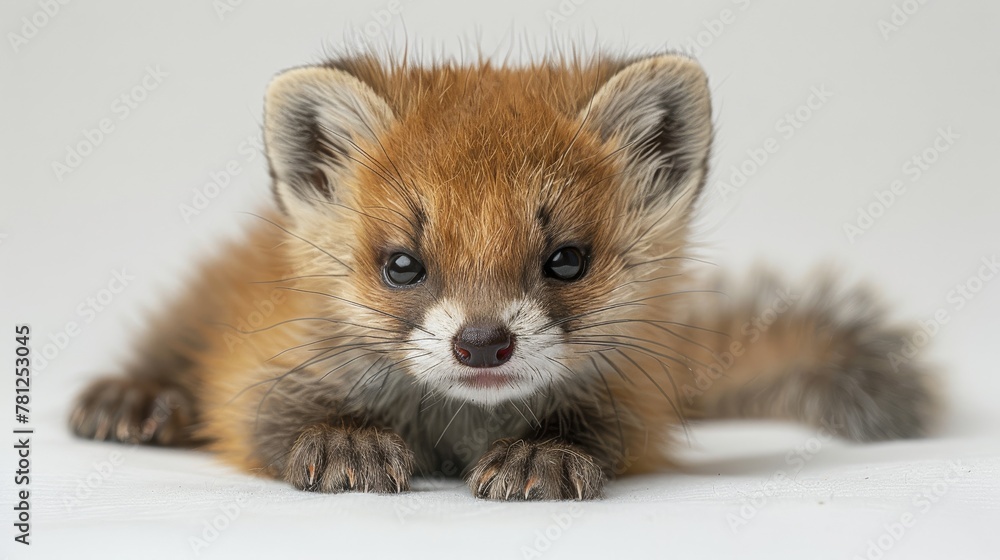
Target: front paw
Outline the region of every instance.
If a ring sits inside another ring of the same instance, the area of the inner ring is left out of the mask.
[[[600,497],[606,478],[602,470],[590,456],[574,446],[549,440],[541,442],[510,439],[503,439],[495,442],[471,472],[468,481],[471,488],[477,497],[486,499],[512,501],[533,500],[588,500]]]
[[[188,445],[196,443],[191,433],[191,427],[195,421],[194,401],[183,391],[177,388],[133,377],[99,379],[93,383],[80,396],[70,417],[70,427],[77,436],[90,439],[118,441],[124,443],[143,443],[163,445]]]
[[[409,489],[409,480],[413,470],[413,456],[399,436],[392,432],[371,428],[354,428],[336,427],[324,424],[308,427],[298,438],[293,445],[283,472],[283,478],[297,488],[304,490],[330,493],[350,491],[385,493],[396,493]]]

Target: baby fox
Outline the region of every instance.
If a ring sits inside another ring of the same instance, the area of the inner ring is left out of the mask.
[[[862,441],[921,436],[929,425],[936,399],[921,363],[898,357],[906,332],[887,324],[877,305],[862,291],[840,291],[821,281],[811,293],[793,294],[764,276],[743,284],[747,297],[729,298],[717,282],[697,273],[688,238],[693,207],[705,185],[712,134],[709,86],[702,68],[685,56],[668,54],[634,58],[555,58],[525,66],[441,63],[429,67],[359,55],[287,71],[275,77],[266,94],[264,136],[275,198],[275,207],[256,214],[245,238],[203,267],[183,298],[156,319],[122,376],[98,380],[81,396],[69,422],[78,436],[122,442],[206,446],[228,462],[314,492],[401,492],[418,476],[463,476],[476,497],[498,500],[594,499],[611,476],[659,469],[668,464],[673,429],[691,418],[756,417],[793,419]]]

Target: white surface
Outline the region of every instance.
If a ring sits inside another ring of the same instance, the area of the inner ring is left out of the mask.
[[[164,305],[193,262],[224,236],[236,234],[243,211],[269,200],[261,155],[242,143],[258,136],[263,89],[275,71],[322,58],[325,41],[340,42],[349,28],[373,23],[390,2],[244,2],[220,20],[210,2],[150,7],[128,2],[70,3],[15,52],[7,36],[41,8],[35,1],[9,2],[0,7],[2,87],[0,247],[0,330],[25,321],[34,327],[36,350],[73,320],[80,330],[33,380],[33,523],[31,548],[11,543],[13,456],[6,441],[0,494],[1,554],[16,558],[195,558],[191,538],[202,537],[206,520],[239,512],[200,557],[271,556],[521,558],[553,524],[572,519],[540,557],[673,557],[866,558],[872,539],[892,546],[883,558],[997,558],[1000,515],[1000,380],[996,365],[1000,282],[989,282],[960,309],[949,293],[976,274],[981,258],[1000,253],[1000,197],[995,170],[1000,90],[1000,5],[990,1],[928,2],[885,39],[878,27],[894,13],[891,0],[826,3],[739,1],[694,2],[510,1],[485,4],[401,1],[402,14],[392,15],[381,30],[424,44],[428,52],[460,53],[479,42],[487,54],[522,42],[544,52],[547,37],[597,37],[610,48],[684,47],[730,8],[732,16],[699,55],[714,83],[718,135],[703,224],[713,261],[737,271],[762,258],[796,275],[832,258],[849,278],[865,278],[882,287],[903,318],[927,319],[943,308],[949,319],[927,349],[950,387],[951,411],[934,439],[867,446],[828,442],[805,430],[754,425],[702,427],[693,431],[686,473],[626,480],[610,485],[608,500],[586,504],[499,504],[474,501],[458,484],[427,484],[406,497],[318,496],[229,472],[201,454],[73,442],[63,428],[69,398],[93,374],[111,369],[148,308]],[[906,189],[868,231],[849,243],[842,226],[898,178]],[[77,169],[57,180],[51,165],[104,118],[116,127]],[[721,201],[717,186],[770,136],[781,146],[735,195]],[[241,170],[202,213],[185,222],[178,208],[233,159]],[[939,128],[951,127],[960,138],[916,181],[904,163],[933,143]],[[91,315],[78,310],[123,267],[136,278],[102,310]],[[780,120],[808,100],[814,86],[834,93],[789,139]],[[168,74],[126,117],[114,100],[141,82],[149,66]],[[907,512],[915,522],[897,538],[882,535]],[[94,469],[114,453],[125,458],[104,478]],[[12,336],[2,336],[0,358],[13,357]],[[942,494],[926,513],[920,493]],[[948,460],[962,459],[959,478],[949,476]],[[730,521],[742,513],[750,519],[733,531]],[[546,11],[568,13],[553,26]]]

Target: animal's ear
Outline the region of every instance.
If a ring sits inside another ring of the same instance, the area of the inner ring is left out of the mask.
[[[698,64],[691,59],[680,55],[662,55],[636,61],[625,66],[604,83],[587,105],[582,108],[578,118],[615,149],[620,149],[625,161],[625,183],[634,190],[636,205],[648,208],[681,196],[693,201],[704,184],[712,135],[710,94],[706,75]]]
[[[278,75],[268,87],[265,104],[264,131],[266,151],[279,204],[287,210],[301,202],[315,203],[317,199],[334,201],[342,178],[361,157],[357,144],[372,142],[390,126],[394,119],[392,109],[369,86],[347,72],[329,67],[318,66],[292,69]]]

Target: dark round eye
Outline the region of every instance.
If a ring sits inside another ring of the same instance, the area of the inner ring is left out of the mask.
[[[558,249],[551,255],[543,267],[543,271],[546,276],[563,281],[570,282],[578,280],[583,277],[586,271],[587,259],[581,249],[569,246]]]
[[[395,253],[389,257],[384,267],[384,276],[385,280],[390,286],[397,287],[403,287],[416,284],[423,280],[426,274],[425,269],[421,262],[414,257],[405,253]]]

